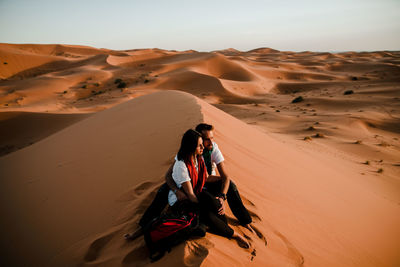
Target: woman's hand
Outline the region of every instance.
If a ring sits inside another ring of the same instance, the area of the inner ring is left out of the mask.
[[[178,189],[179,190],[176,190],[175,194],[176,194],[178,201],[183,201],[181,200],[187,199],[187,198],[186,194],[182,191]]]

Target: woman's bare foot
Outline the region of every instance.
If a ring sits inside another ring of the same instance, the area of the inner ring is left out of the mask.
[[[251,246],[250,245],[246,239],[242,236],[239,234],[235,232],[234,233],[232,237],[232,238],[236,239],[237,242],[240,247],[247,249]]]
[[[143,234],[143,230],[141,227],[139,228],[135,231],[132,233],[125,234],[124,237],[127,241],[131,241],[135,239],[141,235]]]

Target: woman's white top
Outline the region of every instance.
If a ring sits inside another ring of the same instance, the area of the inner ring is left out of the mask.
[[[184,161],[182,160],[177,160],[177,158],[174,159],[177,161],[175,161],[172,172],[172,177],[176,184],[179,189],[181,188],[183,183],[191,180],[189,173],[189,172]],[[177,200],[176,194],[171,190],[170,189],[168,197],[168,201],[171,206],[175,204]],[[196,158],[195,163],[195,167],[198,172],[198,163]]]

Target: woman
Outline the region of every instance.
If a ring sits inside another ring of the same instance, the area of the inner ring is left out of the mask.
[[[206,167],[202,155],[204,149],[201,134],[191,129],[190,128],[183,136],[181,143],[173,169],[172,176],[178,188],[183,189],[189,200],[194,203],[198,203],[200,211],[200,220],[208,226],[210,230],[217,234],[228,238],[232,238],[236,239],[239,245],[244,248],[249,248],[249,245],[246,239],[236,232],[227,224],[227,220],[225,214],[217,214],[221,204],[217,199],[203,188],[206,180],[208,176]],[[173,209],[180,206],[175,193],[171,190],[169,193],[168,200]]]

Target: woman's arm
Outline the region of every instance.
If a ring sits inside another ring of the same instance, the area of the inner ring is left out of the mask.
[[[174,164],[172,164],[168,170],[165,176],[165,179],[167,184],[172,191],[175,192],[176,195],[178,200],[182,200],[187,198],[186,197],[185,193],[178,188],[174,180],[173,179],[172,175],[173,169]]]
[[[185,181],[187,182],[182,183],[182,187],[188,198],[191,202],[199,203],[198,202],[198,200],[196,196],[193,191],[192,185],[190,181]]]

